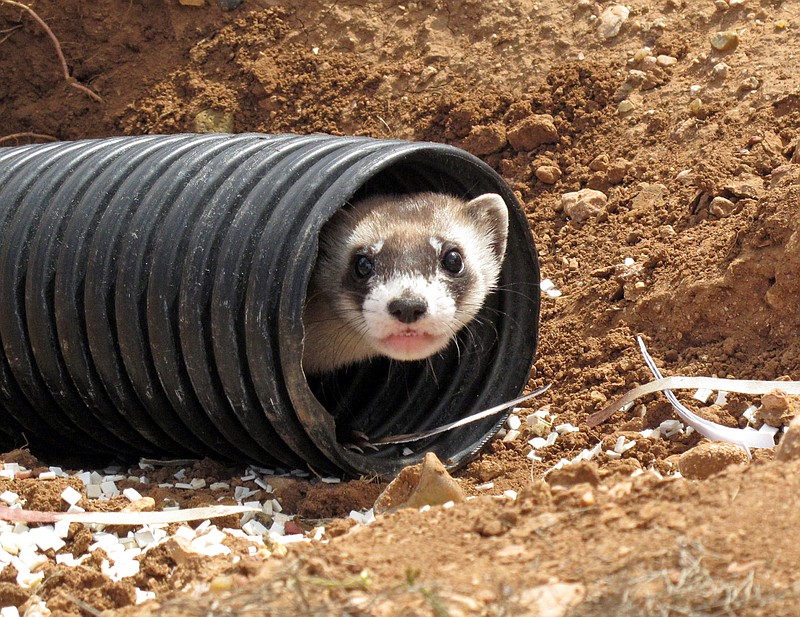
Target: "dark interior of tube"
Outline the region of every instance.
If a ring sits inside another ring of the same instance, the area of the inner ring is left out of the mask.
[[[465,414],[469,402],[477,400],[485,386],[481,378],[482,367],[496,359],[502,311],[502,296],[496,292],[490,295],[478,317],[459,333],[454,341],[442,352],[426,360],[414,362],[400,362],[382,358],[345,368],[321,377],[309,377],[309,385],[316,398],[336,420],[339,444],[353,443],[353,432],[365,434],[371,439],[425,430],[456,420]],[[406,194],[433,191],[470,199],[497,187],[466,186],[456,178],[424,169],[418,164],[413,167],[397,164],[372,178],[354,196],[350,203],[374,194]],[[364,450],[370,458],[402,459],[403,446],[381,447],[380,453]],[[408,444],[416,453],[425,450],[435,438]],[[470,430],[488,432],[497,418],[473,426]]]

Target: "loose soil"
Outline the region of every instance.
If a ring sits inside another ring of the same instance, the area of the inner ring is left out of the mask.
[[[800,75],[797,71],[800,6],[795,2],[634,0],[619,34],[606,40],[598,34],[598,17],[608,5],[585,0],[429,0],[348,2],[246,0],[232,12],[209,0],[202,6],[183,6],[176,0],[36,0],[34,7],[59,38],[72,76],[104,98],[100,104],[63,80],[51,40],[25,12],[0,1],[0,136],[30,132],[62,140],[129,134],[192,132],[210,117],[227,130],[366,135],[452,143],[481,157],[507,180],[524,204],[540,254],[542,271],[563,295],[543,298],[539,350],[529,386],[554,385],[535,406],[548,406],[556,421],[581,427],[528,460],[530,428],[514,441],[496,440],[458,476],[467,492],[480,497],[454,507],[401,511],[364,527],[340,517],[371,504],[381,487],[366,481],[330,487],[288,482],[279,497],[300,520],[328,519],[329,542],[295,545],[267,556],[175,560],[175,554],[152,554],[135,584],[158,593],[156,600],[134,607],[131,583],[111,583],[89,562],[77,570],[54,565],[37,591],[55,615],[204,615],[208,614],[491,615],[797,615],[800,550],[792,539],[800,523],[800,465],[760,451],[749,465],[731,466],[703,481],[674,478],[676,456],[699,444],[697,434],[653,441],[637,433],[673,416],[669,406],[656,396],[594,428],[586,418],[627,389],[651,379],[634,341],[641,334],[664,373],[755,379],[800,378],[800,231],[796,211],[800,190]],[[573,473],[543,472],[603,440],[608,449],[621,434],[638,442],[617,461],[603,455]],[[585,188],[600,190],[609,198],[602,210],[580,223],[563,212],[561,194]],[[62,508],[56,486],[23,479],[31,508]],[[0,575],[0,604],[21,604],[29,598],[6,568]],[[723,423],[738,425],[747,402],[734,396],[727,405],[704,411]],[[546,113],[558,133],[555,143],[540,143],[532,130]],[[184,492],[159,493],[189,506],[215,502],[211,492],[198,491],[188,505]],[[734,48],[717,52],[709,41],[720,30],[738,34]],[[197,477],[237,478],[242,470],[195,468]],[[560,599],[553,614],[538,608],[550,595]],[[29,143],[32,138],[19,135],[1,145]],[[507,489],[519,492],[516,501],[501,495]]]

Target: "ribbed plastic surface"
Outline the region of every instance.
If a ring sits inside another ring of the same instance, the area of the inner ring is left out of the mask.
[[[115,452],[125,455],[201,455],[287,467],[309,465],[317,470],[389,476],[430,449],[453,466],[465,461],[498,429],[502,416],[414,445],[415,455],[401,456],[402,446],[360,455],[341,446],[340,438],[354,428],[375,437],[431,428],[516,396],[526,384],[537,341],[539,298],[537,257],[527,222],[512,192],[489,167],[467,153],[445,145],[344,137],[245,134],[126,137],[0,149],[0,337],[0,446],[9,448],[27,438],[38,449]],[[486,192],[499,192],[511,207],[508,249],[499,288],[470,329],[441,357],[418,363],[375,362],[309,383],[302,371],[302,309],[322,226],[346,201],[377,192],[406,193],[432,190],[470,197]]]

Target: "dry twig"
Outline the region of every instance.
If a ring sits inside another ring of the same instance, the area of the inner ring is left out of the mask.
[[[20,2],[13,0],[0,0],[0,3],[16,7],[29,13],[33,18],[45,31],[53,43],[62,68],[64,78],[70,86],[82,91],[98,102],[104,101],[100,96],[87,87],[79,83],[76,78],[71,76],[59,41],[53,32],[43,19],[29,6]]]
[[[16,133],[0,137],[0,143],[17,139],[24,138],[36,139],[40,140],[51,141],[58,141],[58,138],[50,135],[42,134],[31,132],[23,132],[19,133]]]

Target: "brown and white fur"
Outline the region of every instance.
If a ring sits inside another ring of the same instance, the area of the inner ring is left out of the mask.
[[[303,370],[309,374],[323,373],[378,356],[404,361],[424,359],[444,349],[458,332],[474,318],[497,283],[506,247],[508,231],[508,209],[501,196],[487,193],[469,201],[439,193],[420,193],[400,196],[379,195],[367,198],[337,212],[321,232],[319,256],[310,283],[303,317],[305,333],[303,359]]]

